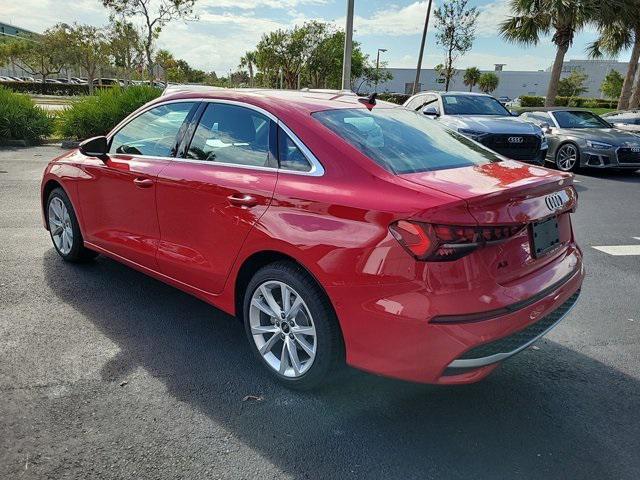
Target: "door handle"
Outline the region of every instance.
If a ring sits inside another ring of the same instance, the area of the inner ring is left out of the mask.
[[[230,204],[234,206],[245,207],[251,207],[256,206],[258,202],[256,198],[250,195],[246,194],[232,194],[227,197]]]
[[[135,178],[133,181],[136,186],[142,188],[147,188],[152,187],[154,183],[152,179],[146,178]]]

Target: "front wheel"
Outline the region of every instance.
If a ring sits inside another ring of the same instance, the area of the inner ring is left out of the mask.
[[[577,146],[572,143],[565,143],[559,147],[556,153],[555,160],[556,165],[559,170],[566,172],[576,171],[579,166],[579,151]]]
[[[305,271],[297,265],[287,262],[276,262],[260,269],[251,280],[245,293],[243,313],[246,332],[252,349],[260,360],[279,381],[289,387],[299,389],[311,389],[328,380],[332,371],[341,363],[343,349],[341,335],[336,316],[325,294]]]
[[[77,219],[72,205],[66,193],[60,188],[56,188],[50,194],[48,198],[46,211],[49,230],[54,246],[59,255],[66,261],[75,262],[80,262],[89,260],[98,255],[97,253],[85,248]]]

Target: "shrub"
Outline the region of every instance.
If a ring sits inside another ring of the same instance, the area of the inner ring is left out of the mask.
[[[7,140],[24,140],[28,142],[35,142],[50,135],[52,131],[53,121],[46,111],[37,106],[28,96],[16,93],[0,86],[0,143],[6,143]]]
[[[521,107],[540,107],[544,106],[544,99],[543,97],[533,96],[522,96],[520,97],[521,103]]]
[[[83,139],[99,135],[105,135],[123,119],[141,106],[158,97],[161,91],[153,87],[147,86],[134,86],[123,89],[116,87],[102,90],[91,96],[87,96],[73,102],[71,106],[61,114],[58,129],[63,138]]]

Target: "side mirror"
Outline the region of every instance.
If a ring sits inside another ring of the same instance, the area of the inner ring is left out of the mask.
[[[431,105],[430,106],[426,106],[422,111],[423,114],[426,115],[430,116],[437,117],[440,115],[437,108],[435,106]]]
[[[545,122],[546,123],[541,123],[540,126],[541,130],[546,134],[551,133],[551,128],[549,124]]]
[[[109,157],[107,156],[108,150],[108,142],[106,136],[97,136],[85,140],[79,144],[79,150],[83,155],[95,157],[105,160]]]

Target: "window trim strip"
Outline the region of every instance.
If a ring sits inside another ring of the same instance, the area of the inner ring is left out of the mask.
[[[325,171],[323,165],[311,151],[297,136],[287,125],[271,113],[260,107],[247,103],[234,100],[211,98],[190,98],[186,99],[176,99],[158,102],[151,105],[130,115],[120,122],[107,136],[109,146],[113,137],[126,125],[139,116],[154,108],[174,103],[219,103],[233,105],[248,108],[264,115],[273,121],[284,130],[286,134],[290,136],[295,145],[299,148],[311,165],[311,170],[306,172],[290,170],[279,167],[261,167],[231,163],[187,159],[176,156],[172,157],[161,157],[146,155],[125,154],[128,157],[154,159],[160,159],[181,162],[205,164],[207,165],[250,169],[262,171],[273,171],[284,174],[319,177],[324,175]]]

